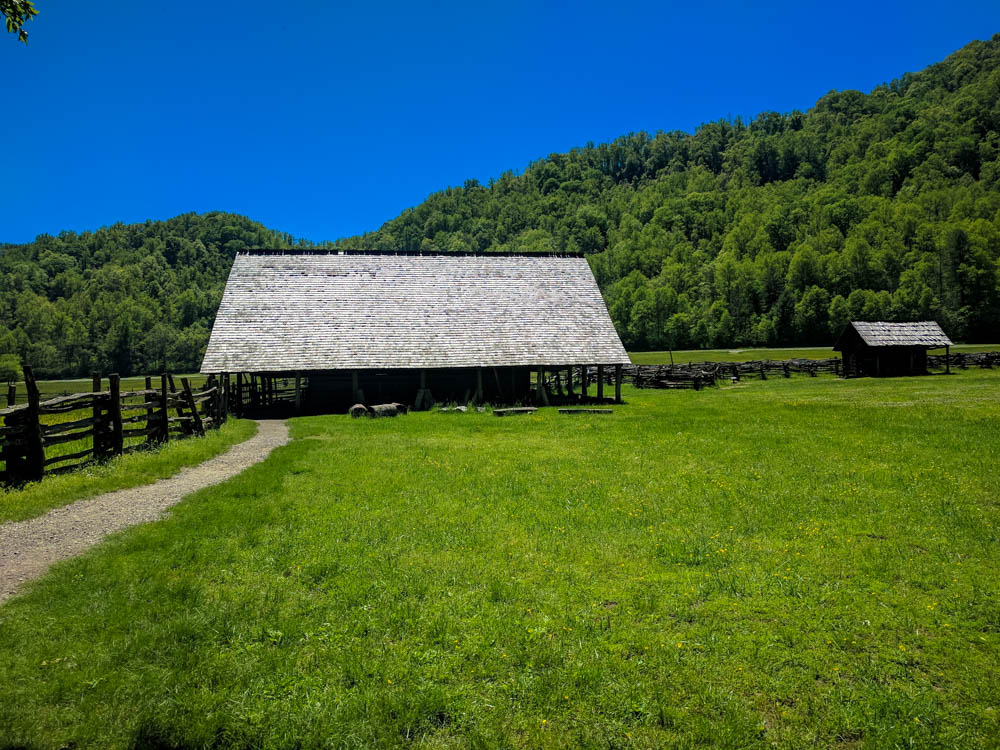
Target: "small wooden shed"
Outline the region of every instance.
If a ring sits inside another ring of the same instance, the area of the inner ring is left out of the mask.
[[[952,342],[935,321],[909,322],[871,322],[853,321],[846,326],[833,348],[842,353],[844,377],[873,376],[877,377],[927,374],[927,350],[945,347],[947,357]]]
[[[294,410],[318,412],[342,411],[355,402],[381,403],[395,401],[421,408],[444,401],[508,404],[530,401],[550,402],[546,381],[575,400],[586,394],[591,366],[597,369],[596,397],[603,398],[604,373],[616,373],[615,400],[620,399],[621,367],[630,361],[612,322],[587,260],[579,256],[551,255],[358,253],[333,251],[291,252],[259,250],[238,253],[226,286],[201,369],[205,373],[237,373],[235,404],[244,403],[247,390],[251,406],[274,403],[275,384],[294,383]]]

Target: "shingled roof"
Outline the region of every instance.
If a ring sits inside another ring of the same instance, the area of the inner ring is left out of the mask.
[[[852,328],[866,345],[874,347],[899,346],[918,346],[933,348],[953,345],[950,340],[937,323],[933,321],[911,322],[865,322],[855,321],[846,326],[833,350],[840,351],[842,343]]]
[[[276,371],[350,369],[441,368],[520,365],[627,364],[630,360],[614,327],[587,261],[580,257],[275,253],[239,253],[231,270],[203,362],[201,372]]]

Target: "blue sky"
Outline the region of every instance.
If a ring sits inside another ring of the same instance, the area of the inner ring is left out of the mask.
[[[867,89],[942,59],[973,39],[987,39],[1000,30],[1000,2],[779,4],[753,7],[742,3],[457,3],[211,2],[35,0],[40,15],[30,23],[27,48],[10,35],[0,36],[0,68],[5,76],[0,135],[0,242],[26,242],[37,235],[214,210],[238,212],[279,230],[317,241],[371,231],[432,192],[475,178],[484,181],[546,155],[640,130],[692,130],[705,120],[808,108],[829,89]]]

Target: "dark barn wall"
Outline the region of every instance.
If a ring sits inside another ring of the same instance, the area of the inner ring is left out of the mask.
[[[353,371],[306,372],[303,393],[302,411],[321,413],[344,412],[357,401],[353,391]],[[413,406],[420,386],[420,369],[401,370],[357,370],[358,385],[367,404],[397,402]],[[525,367],[482,368],[483,402],[495,404],[509,404],[529,401],[530,395],[530,369]],[[477,388],[477,368],[425,369],[426,386],[437,403],[464,402],[475,395]]]
[[[870,347],[859,341],[856,345],[844,348],[843,353],[845,375],[854,376],[887,377],[927,374],[927,353],[925,348],[917,346],[909,347],[902,346],[894,347]]]

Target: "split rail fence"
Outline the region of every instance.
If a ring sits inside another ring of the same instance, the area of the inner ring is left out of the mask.
[[[204,435],[206,430],[219,428],[227,419],[228,378],[210,377],[201,390],[193,391],[187,378],[180,378],[180,389],[170,374],[161,375],[155,387],[152,378],[146,376],[143,390],[121,391],[120,377],[114,373],[104,379],[94,374],[91,391],[64,395],[42,401],[31,367],[23,367],[28,401],[17,405],[14,386],[8,388],[8,407],[0,410],[0,484],[17,485],[49,475],[72,471],[88,464],[192,435]]]
[[[789,378],[793,374],[806,374],[812,378],[824,373],[840,377],[843,373],[843,362],[839,357],[823,359],[762,360],[732,363],[724,362],[695,362],[671,365],[626,365],[624,369],[625,380],[640,388],[689,388],[697,390],[714,384],[721,379],[736,382],[750,378],[767,379],[771,377]],[[989,368],[1000,367],[1000,352],[954,353],[947,355],[927,355],[928,366],[934,368],[945,368],[946,364],[963,369],[971,367]]]

